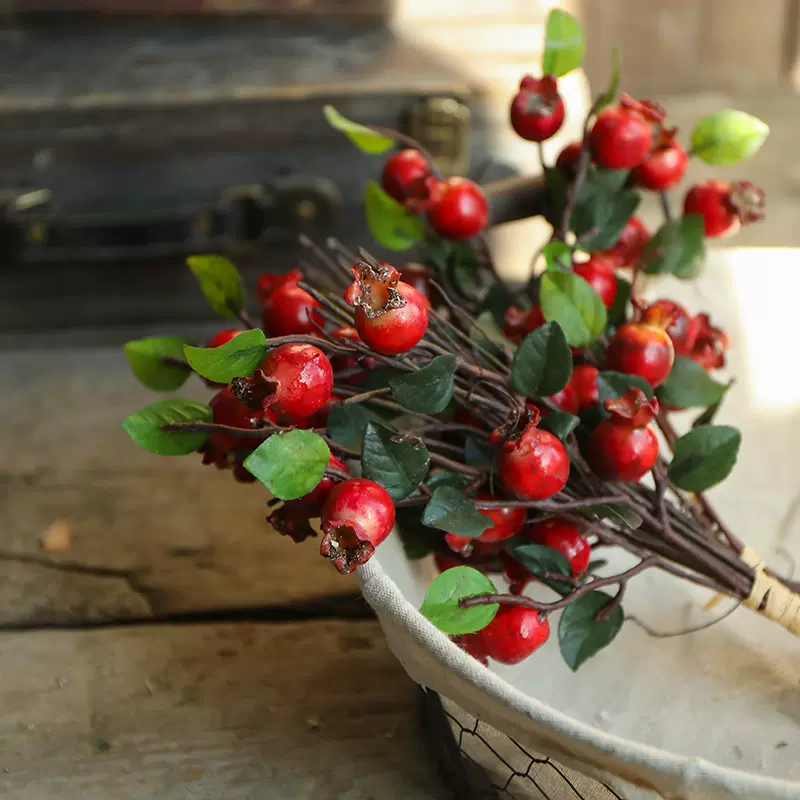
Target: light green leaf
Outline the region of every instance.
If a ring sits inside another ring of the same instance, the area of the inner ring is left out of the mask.
[[[143,385],[154,391],[175,391],[184,384],[191,372],[188,366],[181,366],[165,363],[164,359],[184,360],[183,347],[187,342],[179,337],[151,337],[128,342],[124,346],[124,352],[134,374]]]
[[[581,24],[575,17],[559,9],[554,9],[549,12],[546,24],[545,43],[542,64],[542,74],[560,77],[581,66],[584,54],[584,36]]]
[[[123,428],[135,443],[153,453],[166,456],[183,455],[193,452],[202,446],[208,436],[206,432],[188,431],[166,431],[161,428],[170,423],[197,422],[212,422],[212,411],[209,406],[195,401],[178,399],[156,401],[128,417],[123,423]]]
[[[601,111],[614,103],[619,88],[620,78],[621,56],[619,48],[615,47],[612,52],[612,71],[608,87],[605,91],[595,102],[595,111],[599,113]]]
[[[607,319],[606,307],[592,286],[580,276],[570,272],[547,272],[542,277],[540,283],[540,302],[543,315],[547,321],[557,322],[563,330],[570,345],[578,347],[590,344],[600,335],[605,327]]]
[[[691,148],[701,160],[714,165],[733,165],[754,155],[760,148],[768,136],[769,126],[758,118],[739,110],[727,109],[708,115],[698,123],[691,135]]]
[[[358,149],[367,154],[374,155],[385,153],[394,147],[396,143],[394,139],[376,132],[365,126],[347,119],[342,115],[331,105],[325,105],[322,110],[326,120],[331,127],[345,134]]]
[[[425,232],[425,225],[422,219],[415,216],[391,197],[374,181],[368,181],[365,190],[364,201],[367,223],[371,233],[377,242],[389,249],[398,251],[407,250],[422,240]]]
[[[234,264],[227,257],[208,254],[187,257],[187,264],[197,279],[204,295],[211,308],[218,314],[227,318],[236,318],[238,312],[242,310],[244,303],[244,292],[241,277]]]
[[[194,371],[212,382],[226,384],[236,377],[249,377],[262,363],[268,351],[267,339],[261,329],[252,329],[238,334],[223,345],[209,348],[201,348],[185,345],[184,350],[187,361]]]
[[[496,588],[490,579],[472,567],[462,566],[446,570],[435,579],[428,588],[420,612],[439,629],[450,635],[458,635],[473,633],[486,627],[493,619],[499,608],[498,604],[479,605],[466,609],[461,607],[459,603],[463,598],[496,593]]]

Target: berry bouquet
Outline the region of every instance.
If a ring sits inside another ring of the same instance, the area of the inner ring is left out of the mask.
[[[543,164],[543,178],[482,187],[463,177],[442,178],[426,150],[400,133],[354,123],[327,106],[325,119],[368,155],[389,154],[379,181],[367,183],[363,202],[371,235],[387,250],[414,252],[396,266],[330,239],[324,247],[303,238],[309,258],[286,275],[263,274],[256,289],[262,328],[247,313],[241,277],[229,259],[211,254],[187,259],[212,309],[240,326],[220,331],[202,348],[172,336],[131,341],[124,348],[136,377],[153,390],[175,391],[194,373],[215,392],[208,403],[163,399],[129,416],[123,427],[137,444],[161,456],[194,454],[243,481],[260,482],[271,493],[269,523],[297,543],[319,535],[319,551],[343,574],[356,570],[395,529],[411,559],[433,555],[440,572],[427,591],[421,613],[475,657],[514,664],[533,653],[550,635],[550,616],[559,610],[558,637],[562,656],[573,670],[614,640],[624,621],[623,602],[628,581],[657,568],[736,600],[800,635],[799,586],[774,574],[720,519],[703,492],[726,478],[736,463],[740,432],[713,420],[730,386],[714,378],[730,343],[724,330],[668,298],[645,304],[640,295],[645,276],[696,277],[703,266],[705,239],[731,233],[763,216],[764,192],[748,182],[706,181],[687,190],[679,214],[671,196],[692,157],[717,165],[731,165],[757,151],[769,131],[763,122],[741,111],[723,110],[699,121],[684,147],[659,106],[618,94],[619,56],[608,88],[592,103],[581,140],[564,148],[554,165]],[[524,139],[540,145],[561,128],[565,115],[557,79],[581,64],[584,36],[575,18],[554,10],[548,19],[542,78],[525,77],[510,105],[510,125]],[[552,237],[534,259],[534,274],[527,286],[509,286],[497,278],[484,234],[487,225],[507,216],[510,204],[516,215],[542,214],[552,226]],[[658,194],[665,222],[653,235],[635,215],[643,191]],[[596,555],[609,546],[636,556],[634,566],[612,575]],[[678,434],[669,415],[685,407],[698,409],[689,432]]]

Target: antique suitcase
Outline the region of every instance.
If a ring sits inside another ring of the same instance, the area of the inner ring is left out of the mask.
[[[431,53],[398,38],[380,23],[335,19],[298,22],[272,17],[103,18],[34,17],[22,12],[62,8],[66,3],[24,1],[14,5],[19,15],[6,18],[0,64],[0,336],[14,339],[31,330],[96,329],[157,329],[167,323],[207,322],[209,313],[182,261],[191,252],[225,252],[239,263],[250,282],[260,270],[283,271],[297,264],[299,231],[321,240],[333,233],[352,244],[371,244],[360,207],[364,181],[378,173],[381,157],[366,157],[323,121],[322,106],[329,102],[347,117],[409,131],[434,152],[445,172],[462,174],[485,158],[487,134],[479,105],[466,82]],[[195,0],[181,4],[187,12],[214,5]],[[77,7],[106,7],[104,3],[81,2]]]

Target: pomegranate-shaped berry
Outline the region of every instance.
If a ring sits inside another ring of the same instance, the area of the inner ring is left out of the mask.
[[[512,100],[510,108],[510,119],[512,127],[521,138],[535,142],[542,142],[552,137],[562,126],[565,114],[564,102],[558,92],[556,77],[548,74],[539,79],[528,75],[522,79],[518,92]]]
[[[684,215],[699,214],[704,218],[704,231],[706,237],[715,238],[735,233],[741,225],[761,220],[764,216],[765,197],[763,190],[748,181],[742,181],[733,183],[722,180],[708,180],[695,185],[688,191],[684,201]]]
[[[478,633],[472,633],[451,637],[452,642],[485,666],[488,666],[488,659],[482,639]]]
[[[575,273],[586,280],[600,297],[604,305],[609,309],[613,304],[617,294],[618,284],[613,271],[614,267],[613,262],[598,254],[593,254],[586,262],[575,264],[573,268]]]
[[[381,183],[385,192],[400,203],[405,203],[409,196],[410,188],[417,182],[422,181],[431,175],[431,167],[424,155],[418,150],[410,148],[399,151],[392,155],[384,164]]]
[[[246,329],[240,328],[233,329],[225,329],[217,332],[205,345],[206,348],[214,348],[226,344],[236,336],[241,333],[246,332]]]
[[[582,142],[574,142],[565,146],[557,158],[556,163],[556,168],[569,178],[573,178],[577,169],[577,165],[582,149]]]
[[[482,641],[487,656],[503,664],[517,664],[530,655],[548,640],[550,630],[549,621],[536,610],[512,605],[501,605],[493,620],[478,633]]]
[[[672,341],[666,330],[671,320],[657,309],[646,309],[643,322],[623,324],[616,332],[609,343],[607,354],[607,362],[609,369],[642,377],[655,388],[665,381],[673,365],[675,353]]]
[[[425,296],[409,285],[399,280],[401,272],[383,261],[376,268],[362,261],[351,268],[355,281],[346,291],[344,297],[347,303],[356,307],[355,316],[355,326],[362,340],[376,352],[388,355],[403,353],[415,346],[426,333],[428,322],[428,302]]]
[[[280,336],[315,333],[317,329],[324,321],[318,310],[321,304],[298,286],[298,281],[303,279],[300,270],[293,270],[284,276],[262,275],[258,282],[257,296],[262,304],[261,318],[263,326],[271,336]]]
[[[511,306],[505,311],[503,332],[506,337],[513,342],[520,343],[528,333],[545,324],[546,321],[540,307],[538,305],[526,310],[515,306]]]
[[[575,525],[567,520],[559,518],[550,518],[532,524],[523,531],[524,536],[534,542],[548,546],[558,551],[568,559],[574,575],[578,578],[588,567],[591,554],[591,547]]]
[[[696,334],[692,349],[689,357],[706,370],[717,369],[725,366],[725,353],[730,345],[730,339],[727,333],[722,329],[712,325],[708,314],[702,313],[695,316]]]
[[[698,323],[683,306],[671,300],[661,299],[650,304],[644,314],[643,321],[655,320],[657,323],[664,319],[671,319],[665,330],[672,341],[676,356],[689,356],[694,346],[698,328]]]
[[[428,219],[435,232],[441,237],[451,240],[464,240],[476,236],[483,231],[488,222],[488,204],[486,198],[478,185],[467,179],[455,176],[440,183],[441,194],[437,202],[433,203],[428,213]]]
[[[650,233],[638,217],[633,216],[628,221],[622,231],[618,240],[612,248],[601,253],[615,268],[638,268],[643,250],[652,238]]]
[[[353,478],[337,485],[329,493],[321,514],[323,537],[321,541],[320,552],[323,557],[329,558],[342,575],[350,573],[370,559],[378,545],[385,540],[391,531],[395,520],[395,510],[391,498],[384,488],[372,481],[360,478]]]
[[[558,438],[547,431],[537,429],[539,413],[534,410],[530,415],[530,420],[522,432],[514,435],[500,446],[497,463],[500,480],[511,493],[520,499],[534,501],[544,500],[556,494],[566,485],[570,469],[569,457],[564,446]]]
[[[526,512],[524,508],[509,506],[509,507],[486,509],[480,509],[480,513],[491,520],[493,526],[484,531],[477,537],[469,537],[446,532],[445,541],[450,549],[465,556],[471,553],[475,544],[479,542],[483,544],[492,544],[503,541],[517,534],[525,522]],[[486,493],[479,493],[476,499],[487,501],[502,500],[502,498]]]
[[[642,163],[652,148],[653,140],[653,125],[663,121],[664,114],[660,108],[646,101],[636,101],[623,93],[619,106],[610,108],[600,113],[597,117],[590,133],[589,142],[594,161],[601,166],[614,169],[630,169]]]
[[[269,352],[261,367],[252,378],[235,378],[231,385],[237,396],[249,404],[254,401],[280,415],[289,415],[297,417],[309,417],[328,403],[333,385],[333,371],[330,363],[324,353],[313,345],[296,343],[283,345]]]
[[[589,462],[596,473],[607,480],[638,481],[654,466],[658,455],[658,438],[649,423],[658,410],[658,400],[648,401],[646,395],[639,388],[632,388],[618,399],[606,400],[604,406],[612,415],[600,423],[592,433],[587,454]]]
[[[599,402],[599,391],[597,383],[598,369],[591,365],[584,364],[575,366],[570,381],[576,396],[578,403],[578,410],[584,410],[590,408]]]
[[[677,128],[671,129],[662,129],[658,140],[653,149],[643,162],[633,170],[631,175],[634,185],[655,191],[664,191],[676,185],[682,178],[687,168],[688,158],[686,151],[676,140]]]
[[[300,499],[287,502],[267,516],[266,521],[282,535],[290,538],[296,543],[300,543],[311,537],[315,537],[317,533],[311,525],[310,520],[319,515],[319,508],[312,508]]]

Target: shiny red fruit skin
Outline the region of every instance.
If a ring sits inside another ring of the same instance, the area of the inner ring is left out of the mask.
[[[500,448],[497,461],[499,477],[502,483],[512,494],[520,499],[533,501],[544,500],[558,493],[565,485],[569,476],[570,462],[566,449],[559,439],[547,431],[541,430],[530,424],[518,438],[507,441]]]
[[[528,75],[521,83],[519,91],[512,100],[510,108],[510,120],[512,128],[523,139],[534,142],[543,142],[556,134],[563,124],[565,113],[563,100],[557,91],[557,80],[552,76],[545,76],[539,80]]]
[[[515,535],[521,530],[526,518],[526,509],[508,506],[503,508],[489,509],[480,509],[480,513],[492,521],[493,527],[489,528],[476,537],[468,537],[450,533],[446,533],[445,540],[449,548],[456,552],[468,554],[472,549],[473,543],[492,544],[503,541]],[[482,492],[477,495],[476,500],[493,501],[498,501],[504,498]]]
[[[214,334],[205,345],[206,348],[214,348],[226,344],[239,334],[247,331],[243,328],[236,328],[234,329],[223,329]]]
[[[428,212],[428,219],[435,232],[443,238],[451,240],[464,240],[476,236],[483,231],[488,222],[488,204],[486,198],[478,185],[465,178],[455,177],[444,180],[440,185],[441,195],[439,199]]]
[[[657,146],[643,162],[632,171],[631,177],[635,186],[655,191],[664,191],[679,183],[686,171],[688,163],[688,155],[682,146],[674,140],[662,146]]]
[[[485,666],[488,666],[488,659],[482,639],[478,633],[473,633],[450,637],[454,644]]]
[[[618,283],[613,271],[614,267],[612,262],[599,254],[591,255],[588,261],[573,265],[574,272],[588,282],[600,297],[604,305],[609,308],[613,305],[618,289]]]
[[[261,317],[263,326],[270,336],[280,336],[306,334],[313,334],[318,330],[316,326],[323,326],[324,320],[317,310],[321,305],[295,282],[290,281],[279,286],[262,301]]]
[[[618,240],[612,248],[601,253],[615,268],[634,268],[638,266],[642,252],[652,238],[650,233],[638,217],[633,216],[628,221],[622,231]]]
[[[706,238],[714,238],[731,234],[737,231],[741,225],[736,209],[729,200],[732,186],[728,181],[720,180],[709,180],[695,185],[687,192],[684,202],[684,215],[699,214],[704,218],[704,230]]]
[[[589,142],[594,161],[601,166],[613,169],[631,169],[642,163],[652,148],[653,142],[652,124],[634,111],[620,106],[607,109],[598,115],[590,133]]]
[[[377,352],[386,355],[394,355],[408,351],[424,337],[428,324],[428,300],[423,294],[401,280],[397,285],[397,290],[407,301],[405,306],[388,310],[373,318],[369,318],[363,307],[357,307],[354,316],[355,326],[364,343]]]
[[[577,167],[577,163],[580,157],[582,146],[582,142],[574,142],[565,146],[557,158],[555,167],[568,177],[573,177]]]
[[[672,341],[676,356],[689,356],[692,352],[699,328],[698,324],[685,308],[672,300],[660,299],[649,305],[646,314],[653,314],[664,319],[671,319],[665,330]]]
[[[253,429],[264,416],[263,412],[254,411],[236,398],[232,393],[229,387],[225,387],[212,397],[209,403],[212,413],[212,419],[214,423],[244,429]],[[260,444],[260,440],[251,438],[243,438],[227,433],[212,433],[209,437],[209,442],[220,455],[234,450],[253,449]]]
[[[517,664],[529,656],[548,640],[550,628],[547,617],[542,617],[538,611],[519,606],[501,605],[492,622],[478,633],[482,641],[485,652],[491,658],[503,664]]]
[[[552,402],[562,411],[572,414],[577,414],[579,409],[579,399],[571,380],[563,389],[548,398]]]
[[[589,444],[588,459],[594,471],[602,477],[611,480],[636,482],[641,479],[655,464],[658,454],[658,438],[650,426],[636,428],[626,421],[609,418],[601,422],[593,432]]]
[[[641,323],[626,323],[620,327],[612,338],[607,351],[607,365],[610,370],[636,375],[645,379],[651,386],[656,387],[665,381],[674,363],[675,353],[672,341],[667,333],[663,328]]]
[[[591,365],[575,365],[570,382],[573,388],[577,398],[579,410],[584,410],[591,407],[599,402],[599,391],[597,383],[598,369]]]
[[[431,166],[419,150],[409,148],[399,151],[388,158],[383,167],[381,183],[383,190],[398,202],[403,204],[407,200],[410,186],[416,181],[422,181],[431,174]]]
[[[548,546],[562,553],[570,563],[574,576],[580,576],[587,569],[591,555],[591,547],[574,524],[566,520],[558,518],[551,518],[530,525],[523,532],[524,536],[534,542]]]
[[[330,362],[323,352],[313,345],[296,343],[283,345],[271,351],[264,360],[261,368],[267,377],[276,382],[277,386],[274,400],[270,406],[271,410],[280,415],[289,415],[301,417],[311,416],[325,405],[330,398],[333,386],[333,372]]]
[[[367,562],[379,544],[385,540],[391,531],[395,520],[395,509],[389,494],[377,483],[361,478],[354,478],[338,484],[329,492],[321,514],[323,536],[320,547],[320,555],[330,559],[334,566],[343,574],[351,573],[360,565]]]
[[[527,310],[514,306],[509,307],[505,314],[503,332],[505,336],[515,343],[520,343],[526,335],[541,326],[545,324],[546,321],[541,310],[541,307],[537,305]]]

